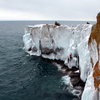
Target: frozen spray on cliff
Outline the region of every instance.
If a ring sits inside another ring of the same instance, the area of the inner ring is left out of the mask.
[[[92,70],[90,75],[88,76],[85,87],[82,97],[82,100],[100,100],[100,13],[98,13],[97,18],[97,22],[96,24],[92,26],[91,32],[88,43],[90,52],[90,57],[93,70]]]
[[[80,74],[79,74],[82,81],[87,83],[88,84],[88,82],[91,82],[91,80],[89,80],[89,75],[91,75],[91,79],[93,79],[94,81],[93,74],[91,74],[93,71],[91,60],[90,61],[91,54],[88,48],[88,42],[91,31],[91,29],[92,25],[88,24],[77,25],[73,27],[74,26],[60,25],[60,26],[52,24],[43,24],[45,25],[40,25],[28,26],[26,29],[25,34],[23,37],[25,51],[31,55],[34,55],[41,56],[44,58],[54,60],[61,60],[65,64],[68,69],[72,69],[75,68],[75,67],[79,69]],[[96,45],[98,44],[95,41],[91,43],[93,44],[92,47],[93,51],[94,51],[92,55],[92,61],[94,65],[95,65],[98,59],[98,54]],[[86,95],[85,94],[87,94],[84,89],[84,93],[82,100],[94,100],[89,98],[90,99],[86,99]],[[69,59],[69,55],[71,54],[71,59]],[[71,78],[67,77],[65,78],[68,78],[70,82]],[[93,83],[91,86],[95,89]],[[77,72],[73,71],[74,75]],[[85,89],[89,86],[87,84],[86,88]],[[71,82],[71,86],[73,87]],[[73,90],[72,93],[74,93]],[[88,92],[90,93],[89,90]],[[93,94],[92,92],[91,95]],[[78,60],[79,58],[79,62]],[[77,55],[79,56],[76,56]]]

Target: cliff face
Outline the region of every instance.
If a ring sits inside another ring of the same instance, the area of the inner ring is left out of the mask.
[[[88,45],[89,43],[89,47],[94,39],[96,41],[97,45],[98,59],[95,65],[93,65],[94,73],[93,74],[94,80],[94,84],[95,88],[98,88],[99,90],[100,80],[100,63],[99,65],[100,61],[100,14],[98,14],[97,19],[97,23],[94,25],[93,25],[91,33],[89,40],[89,41]],[[90,47],[90,48],[91,48],[92,47]]]
[[[42,25],[28,26],[26,29],[24,37],[23,35],[24,47],[25,51],[31,55],[34,55],[41,56],[48,59],[55,60],[58,62],[61,61],[63,62],[63,67],[62,71],[64,70],[69,72],[65,73],[69,75],[66,78],[73,82],[70,84],[71,88],[75,81],[72,79],[69,78],[69,76],[77,75],[74,73],[77,73],[76,69],[80,70],[79,71],[80,78],[83,82],[87,82],[86,83],[85,89],[82,96],[82,100],[97,100],[95,99],[90,99],[90,98],[87,94],[86,89],[90,93],[91,89],[94,91],[90,94],[95,96],[93,93],[95,90],[95,86],[96,88],[100,85],[96,85],[96,80],[94,83],[95,77],[95,76],[99,76],[95,74],[99,74],[97,67],[94,67],[94,74],[92,66],[94,65],[99,66],[97,65],[98,57],[98,51],[97,47],[99,38],[98,36],[92,35],[94,32],[91,34],[91,29],[92,25],[85,24],[81,25],[74,26],[61,25],[59,26],[55,25],[51,25],[45,24],[47,25]],[[93,38],[97,37],[97,41],[91,40]],[[90,46],[90,50],[88,49],[88,45]],[[72,73],[70,72],[74,72],[70,75],[67,73]],[[67,81],[67,85],[69,85],[69,84]],[[74,71],[71,71],[71,69],[74,70]],[[76,93],[74,92],[72,91],[72,93]],[[98,30],[96,29],[95,29],[96,31]],[[88,43],[89,40],[89,45]],[[87,99],[86,97],[87,95]],[[96,73],[95,72],[96,70]]]
[[[97,23],[94,25],[93,25],[91,33],[88,44],[89,44],[90,48],[92,47],[90,46],[93,40],[95,40],[97,44],[97,45],[98,59],[96,63],[97,64],[94,64],[92,65],[94,70],[93,75],[94,79],[94,83],[95,89],[96,87],[99,91],[100,79],[100,12],[97,16]]]
[[[82,100],[99,100],[100,98],[100,12],[97,16],[97,23],[94,25],[93,25],[89,39],[88,43],[90,51],[90,54],[92,66],[93,70],[92,70],[90,75],[88,76],[85,88],[82,96]],[[95,46],[95,49],[92,48]]]
[[[90,64],[91,63],[87,63],[87,61],[90,62],[89,56],[88,43],[88,39],[90,34],[91,26],[93,25],[89,25],[85,24],[83,25],[78,25],[74,27],[64,26],[48,25],[30,26],[26,29],[26,33],[23,37],[24,45],[26,52],[27,52],[31,55],[35,55],[44,57],[44,58],[60,60],[64,61],[64,64],[70,68],[75,67],[79,67],[81,73],[80,75],[81,79],[85,82],[85,81],[90,70],[91,69]],[[78,63],[78,56],[80,61]],[[86,66],[88,67],[85,67]]]

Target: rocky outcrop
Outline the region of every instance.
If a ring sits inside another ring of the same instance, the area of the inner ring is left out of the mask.
[[[93,66],[94,70],[93,76],[94,78],[94,84],[95,88],[98,88],[99,90],[100,91],[99,87],[100,89],[99,85],[100,87],[100,13],[98,13],[97,18],[97,23],[94,25],[93,25],[91,33],[89,40],[89,46],[91,44],[92,40],[95,40],[97,44],[98,58],[98,59],[97,63]]]
[[[98,13],[97,18],[97,22],[96,24],[92,26],[91,32],[88,43],[90,51],[91,56],[90,54],[92,67],[93,68],[90,75],[88,76],[85,88],[82,96],[82,100],[99,100],[100,98],[100,13]],[[89,97],[88,95],[89,93]]]
[[[66,25],[59,25],[56,23],[55,25],[51,24],[40,25],[30,26],[26,28],[25,35],[23,36],[24,46],[25,51],[31,55],[41,56],[43,58],[51,60],[57,66],[58,66],[59,71],[61,71],[65,76],[63,79],[67,87],[74,95],[81,96],[83,89],[84,89],[83,95],[82,96],[82,100],[92,100],[94,99],[90,99],[86,91],[88,88],[88,92],[92,91],[91,94],[94,98],[96,96],[92,93],[96,93],[95,88],[98,88],[99,84],[97,84],[97,76],[99,76],[99,72],[98,68],[99,68],[98,62],[99,64],[98,55],[99,51],[98,47],[99,47],[98,43],[100,38],[100,34],[99,36],[98,33],[96,37],[95,32],[99,33],[99,25],[97,20],[97,24],[93,26],[92,30],[92,34],[91,31],[92,24],[85,24],[74,26],[75,27],[71,26],[70,27]],[[87,97],[89,99],[86,99],[86,95]],[[93,40],[94,38],[95,40],[95,41]],[[93,90],[93,91],[91,90],[92,88]],[[94,67],[94,72],[93,70]],[[86,81],[86,86],[85,84]],[[84,88],[85,85],[85,90]],[[91,81],[91,85],[90,83]]]

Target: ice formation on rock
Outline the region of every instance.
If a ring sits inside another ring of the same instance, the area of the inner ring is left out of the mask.
[[[98,89],[95,88],[94,81],[93,72],[94,72],[93,68],[92,68],[89,75],[88,75],[87,79],[84,90],[82,96],[82,100],[99,100],[99,99],[100,95],[99,97],[100,93],[99,94]],[[90,49],[90,55],[93,60],[93,66],[95,66],[98,60],[98,55],[97,48],[97,44],[95,40],[93,40],[90,46],[91,46]],[[91,65],[92,67],[92,64]]]
[[[81,100],[99,100],[98,97],[99,99],[99,94],[96,92],[98,92],[96,88],[95,90],[94,84],[93,71],[92,71],[90,75],[88,77],[86,83],[85,88],[83,92]]]
[[[89,59],[88,44],[88,40],[90,33],[91,27],[92,25],[85,24],[81,25],[77,25],[76,27],[70,27],[66,25],[65,26],[63,25],[59,26],[53,25],[49,25],[45,24],[47,25],[30,26],[26,29],[26,33],[23,37],[24,45],[26,52],[27,52],[31,55],[35,55],[44,57],[44,58],[60,60],[64,61],[65,65],[69,67],[70,68],[75,67],[80,67],[81,77],[82,80],[85,81],[89,72],[91,68],[89,66],[90,63],[87,63],[87,61],[90,62]],[[80,61],[77,60],[79,60],[80,58]],[[79,59],[78,58],[79,55]],[[79,66],[78,65],[79,62]],[[86,66],[88,67],[85,67]]]
[[[25,51],[31,55],[41,56],[44,58],[50,59],[53,60],[60,60],[64,62],[64,66],[65,65],[70,69],[74,68],[75,67],[79,69],[78,71],[80,72],[80,77],[82,81],[86,82],[85,90],[84,91],[82,96],[82,100],[95,100],[93,99],[88,98],[90,97],[85,98],[87,91],[89,92],[93,90],[93,92],[91,92],[91,95],[95,96],[96,91],[93,85],[93,76],[90,74],[94,72],[93,71],[90,56],[90,54],[93,59],[93,61],[94,65],[97,61],[98,57],[98,55],[96,47],[96,42],[94,41],[92,42],[91,47],[92,55],[90,51],[89,53],[88,45],[88,41],[91,31],[91,29],[92,25],[88,24],[83,24],[75,26],[60,25],[60,26],[55,25],[51,24],[45,24],[41,25],[29,26],[26,28],[25,34],[23,37]],[[65,76],[62,78],[66,84],[71,86],[70,78],[71,77]],[[76,91],[72,89],[72,94],[77,93],[77,89]],[[61,70],[61,68],[59,65],[59,70]],[[77,74],[77,71],[76,72]],[[92,81],[92,84],[91,82]]]
[[[94,25],[93,25],[89,39],[88,43],[90,50],[90,55],[92,67],[93,68],[90,75],[89,74],[87,80],[84,91],[82,95],[82,100],[100,100],[100,12],[99,12],[96,18],[97,18],[97,23]]]

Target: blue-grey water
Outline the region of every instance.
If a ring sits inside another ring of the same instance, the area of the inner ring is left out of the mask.
[[[23,47],[23,42],[22,37],[24,33],[24,29],[27,25],[31,25],[45,23],[53,23],[53,21],[0,21],[0,100],[73,100],[74,96],[63,89],[61,85],[61,79],[62,75],[52,63],[45,61],[42,58],[38,57],[30,56],[26,53],[24,52]],[[78,23],[86,23],[84,22],[67,22],[63,21],[62,24],[71,24],[73,23],[74,25]]]

